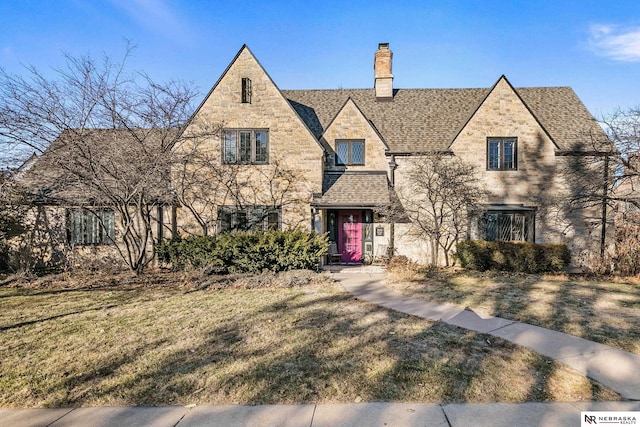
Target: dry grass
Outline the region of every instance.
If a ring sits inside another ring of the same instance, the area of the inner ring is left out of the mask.
[[[408,316],[356,300],[328,279],[308,273],[266,278],[215,281],[167,273],[143,278],[120,276],[109,279],[60,277],[0,286],[0,406],[11,407],[114,405],[181,405],[192,404],[337,402],[370,401],[475,402],[563,401],[620,398],[617,394],[556,363],[511,343],[439,323]],[[268,289],[245,289],[249,283],[260,283]],[[221,290],[211,284],[226,283]]]
[[[435,302],[456,304],[485,314],[524,322],[571,334],[638,354],[640,353],[640,282],[636,279],[599,280],[558,275],[531,275],[488,272],[484,273],[442,270],[421,271],[400,269],[393,272],[386,284],[408,296]]]

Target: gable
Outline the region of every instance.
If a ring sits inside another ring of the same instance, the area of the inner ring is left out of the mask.
[[[489,89],[394,89],[394,97],[392,102],[376,102],[375,89],[342,89],[338,90],[283,90],[282,92],[316,136],[320,138],[343,106],[346,99],[351,98],[379,133],[388,146],[389,154],[406,153],[420,153],[446,150],[460,128],[487,93]]]
[[[198,126],[204,123],[229,129],[269,129],[270,152],[277,156],[290,149],[295,149],[301,156],[316,159],[322,157],[322,149],[317,140],[284,97],[273,81],[246,45],[240,50],[234,59],[207,95],[190,120],[184,132],[188,135]],[[250,102],[243,102],[243,79],[250,79],[251,91]]]
[[[519,137],[519,149],[522,149],[525,144],[529,146],[536,144],[538,152],[553,154],[557,146],[546,130],[540,123],[503,75],[483,100],[469,119],[460,130],[449,147],[451,151],[456,152],[473,150],[484,158],[486,150],[485,146],[487,137]]]
[[[393,102],[376,102],[374,89],[306,90],[283,90],[282,92],[316,137],[320,138],[343,105],[345,99],[351,98],[375,127],[389,147],[389,154],[414,153],[424,153],[446,151],[462,129],[494,88],[448,89],[395,89]],[[605,133],[570,87],[541,87],[537,88],[512,88],[513,93],[518,97],[534,119],[561,151],[577,151],[592,150],[591,140],[610,145]]]
[[[349,98],[330,123],[320,138],[321,142],[326,146],[329,153],[327,166],[334,166],[334,162],[336,150],[336,141],[341,140],[364,140],[364,165],[358,166],[351,166],[347,169],[380,170],[387,170],[387,163],[385,153],[387,146],[382,138],[375,128],[352,99]]]

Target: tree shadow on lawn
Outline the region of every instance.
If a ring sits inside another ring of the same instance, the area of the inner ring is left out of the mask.
[[[400,289],[406,295],[414,295],[431,302],[455,304],[495,316],[556,330],[635,353],[640,355],[640,332],[637,328],[638,317],[633,308],[640,304],[640,291],[635,292],[629,287],[633,284],[547,278],[534,275],[499,273],[459,273],[435,272],[426,274],[424,280],[411,282],[409,290]]]
[[[530,362],[527,381],[531,384],[512,393],[508,389],[524,379],[509,377],[510,356],[516,349],[515,345],[438,322],[431,322],[359,301],[347,294],[307,297],[297,293],[240,317],[229,318],[216,324],[203,322],[197,329],[185,329],[182,333],[197,335],[192,345],[181,348],[177,343],[160,340],[141,345],[100,366],[93,367],[91,373],[68,377],[61,387],[67,390],[66,396],[49,402],[50,406],[75,406],[100,402],[121,405],[215,404],[228,403],[257,404],[370,401],[417,401],[440,402],[548,400],[550,393],[546,380],[551,372],[546,359],[539,357]],[[155,350],[162,356],[143,364],[144,369],[132,370],[132,362]]]

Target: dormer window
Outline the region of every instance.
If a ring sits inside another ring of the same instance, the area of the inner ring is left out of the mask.
[[[247,77],[243,77],[245,78],[242,78],[242,103],[247,103],[251,104],[252,92],[252,88],[251,79]]]
[[[336,140],[336,165],[364,165],[365,163],[364,140]]]

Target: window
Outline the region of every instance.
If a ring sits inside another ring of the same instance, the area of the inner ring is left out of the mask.
[[[364,140],[336,140],[336,165],[364,165],[364,159],[365,155],[364,150]]]
[[[251,103],[252,92],[252,88],[251,81],[249,78],[245,77],[246,78],[242,78],[242,103]]]
[[[268,130],[225,130],[223,134],[223,162],[226,164],[245,163],[264,164],[268,163]]]
[[[489,137],[491,138],[487,138],[487,170],[517,170],[517,138]]]
[[[535,211],[531,210],[525,210],[523,211],[487,211],[480,220],[480,230],[484,235],[484,239],[488,241],[493,241],[497,240],[504,241],[528,241],[533,242],[535,239]]]
[[[218,209],[218,228],[220,232],[239,231],[261,231],[276,230],[280,229],[281,217],[281,209],[264,206],[258,206],[247,208],[240,208],[229,206],[225,206]]]
[[[111,244],[114,242],[115,228],[115,216],[113,211],[109,209],[97,209],[91,210],[79,208],[77,209],[69,209],[67,212],[67,239],[69,244],[74,245],[88,245]]]

